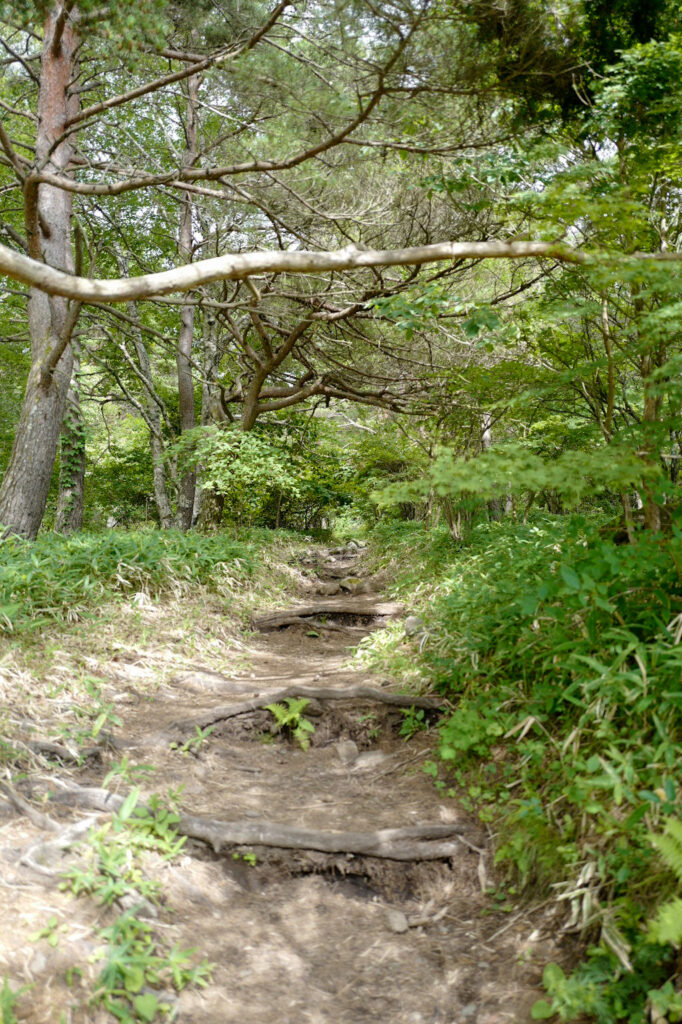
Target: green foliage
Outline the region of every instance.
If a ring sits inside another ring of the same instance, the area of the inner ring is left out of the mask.
[[[34,544],[12,536],[0,543],[0,628],[11,630],[38,627],[51,618],[75,619],[111,593],[133,594],[140,591],[151,593],[180,593],[191,585],[206,585],[218,590],[248,576],[253,567],[253,552],[249,546],[222,536],[209,538],[196,534],[154,531],[145,533],[80,534],[66,538],[55,535],[42,535]]]
[[[210,978],[211,967],[206,962],[196,965],[192,964],[193,950],[183,950],[176,946],[160,953],[158,940],[151,925],[135,916],[135,910],[129,910],[119,917],[110,925],[99,930],[99,937],[108,944],[94,955],[105,962],[98,980],[99,984],[91,1000],[93,1007],[102,1007],[124,1024],[153,1021],[160,1015],[170,1015],[172,1007],[162,996],[171,985],[177,992],[190,985],[205,986]]]
[[[400,709],[403,716],[403,721],[400,728],[399,733],[404,739],[408,740],[420,731],[424,731],[428,729],[428,723],[424,709],[417,709],[414,706],[408,709]]]
[[[654,919],[649,924],[648,936],[651,942],[668,943],[678,947],[682,944],[682,899],[678,897],[667,902],[659,908]],[[667,819],[663,835],[653,835],[651,840],[666,864],[675,873],[678,883],[682,884],[682,821],[678,819]]]
[[[375,496],[381,506],[425,497],[432,491],[438,495],[458,498],[464,495],[474,495],[480,501],[521,493],[550,490],[563,495],[569,502],[576,503],[587,496],[605,491],[618,492],[637,487],[643,488],[660,478],[660,468],[646,463],[634,452],[606,445],[590,449],[561,452],[552,459],[543,458],[521,445],[510,444],[486,450],[476,458],[465,459],[448,450],[442,450],[418,480],[390,485]]]
[[[682,827],[679,822],[682,781],[678,754],[682,733],[682,701],[679,682],[682,671],[682,531],[674,523],[670,535],[637,532],[637,544],[615,544],[602,512],[588,516],[530,516],[528,521],[478,524],[463,549],[413,523],[381,529],[398,576],[396,593],[408,593],[427,626],[418,644],[385,646],[380,632],[363,644],[363,658],[383,671],[415,672],[457,705],[439,726],[439,767],[434,761],[428,769],[440,785],[486,822],[493,822],[498,838],[496,864],[527,888],[547,892],[551,884],[570,913],[569,926],[601,941],[570,977],[552,966],[545,977],[550,998],[535,1006],[536,1019],[557,1015],[568,1021],[586,1013],[602,1024],[644,1024],[648,1006],[664,1007],[671,1020],[677,1019],[679,998],[668,984],[672,951],[659,942],[682,940],[682,900],[667,901],[646,930],[651,907],[668,887],[652,856],[650,832],[662,822],[663,834],[654,840],[669,867],[682,877]],[[439,553],[438,565],[429,550],[430,538]],[[422,582],[431,573],[431,587]]]
[[[98,903],[108,906],[131,891],[141,899],[157,902],[161,891],[158,883],[146,878],[137,860],[142,850],[154,850],[166,859],[172,859],[184,847],[185,837],[178,837],[175,827],[180,817],[163,806],[157,797],[151,798],[148,809],[138,805],[140,789],[134,788],[112,820],[90,834],[88,845],[88,859],[85,866],[74,866],[64,873],[65,881],[61,887],[70,889],[75,895],[86,893],[94,896]]]
[[[178,457],[181,468],[198,470],[202,486],[220,495],[224,502],[224,516],[240,525],[299,528],[305,530],[319,525],[337,507],[348,502],[344,481],[348,474],[340,460],[333,433],[323,429],[323,425],[306,423],[292,416],[285,421],[273,421],[257,425],[251,431],[243,432],[234,426],[202,427],[184,433],[178,442],[170,448],[169,454]]]
[[[97,936],[105,944],[95,952],[94,959],[105,961],[91,1003],[93,1007],[102,1007],[125,1024],[152,1021],[171,1012],[171,1006],[162,997],[169,987],[180,990],[191,984],[202,986],[207,983],[211,968],[206,962],[193,964],[193,950],[183,950],[177,947],[166,948],[149,923],[138,916],[145,904],[160,902],[162,892],[160,884],[146,877],[140,858],[147,851],[154,851],[166,860],[175,858],[184,845],[186,838],[177,834],[178,814],[154,794],[145,807],[139,803],[139,789],[133,789],[109,822],[90,833],[87,844],[83,844],[85,864],[72,867],[63,874],[62,888],[68,888],[76,895],[89,894],[100,904],[110,907],[124,897],[132,897],[137,905],[116,917],[112,923],[98,930]],[[49,925],[42,933],[50,942],[55,929]]]
[[[434,282],[423,286],[413,292],[404,292],[396,295],[374,300],[372,307],[380,314],[394,321],[397,328],[404,332],[407,340],[412,340],[415,330],[427,326],[430,320],[452,309],[456,310],[460,307],[450,294],[446,286]]]
[[[671,969],[670,957],[662,956],[657,948],[640,940],[635,951],[630,971],[624,973],[614,953],[602,947],[590,947],[586,960],[568,977],[557,963],[548,963],[543,973],[543,984],[551,1000],[538,1000],[531,1009],[531,1018],[538,1020],[558,1017],[562,1021],[581,1019],[586,1015],[597,1024],[614,1024],[619,1021],[629,1024],[644,1024],[652,1019],[648,1013],[654,1006],[671,1022],[680,1020],[682,1001],[669,980],[665,980]]]
[[[10,985],[8,977],[5,975],[0,993],[0,1024],[19,1024],[19,1019],[15,1013],[16,1006],[20,996],[23,992],[27,991],[28,987],[23,986],[18,989],[13,990]]]
[[[302,716],[302,712],[310,702],[309,699],[288,697],[285,704],[273,703],[265,707],[272,713],[276,721],[275,732],[284,731],[305,751],[310,747],[310,736],[315,730],[314,725],[308,720]]]
[[[169,27],[165,17],[168,7],[168,0],[120,0],[116,3],[108,3],[105,8],[95,0],[80,0],[78,6],[82,17],[88,18],[88,31],[125,52],[138,52],[139,48],[152,44],[162,45],[165,30]],[[0,19],[36,29],[36,19],[41,19],[54,8],[53,0],[3,0],[0,4]]]
[[[148,432],[141,418],[128,415],[113,418],[107,422],[107,430],[103,431],[100,423],[96,421],[87,423],[87,454],[85,488],[85,526],[102,527],[110,514],[121,524],[134,524],[155,517],[155,508],[151,496],[153,492],[153,471]]]
[[[195,725],[194,734],[190,739],[183,743],[173,742],[170,745],[170,749],[177,750],[182,753],[190,753],[196,756],[198,752],[212,733],[215,727],[213,726],[203,729]]]

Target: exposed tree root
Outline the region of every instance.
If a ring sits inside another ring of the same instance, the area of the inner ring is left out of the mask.
[[[207,842],[217,854],[226,846],[261,846],[369,856],[401,861],[412,861],[446,859],[462,852],[458,841],[452,838],[462,831],[462,825],[431,825],[379,830],[374,832],[324,832],[277,824],[250,822],[223,822],[191,816],[182,816],[178,828],[180,833]],[[451,837],[451,841],[434,842],[429,840],[445,839]]]
[[[362,617],[369,619],[380,617],[394,617],[404,613],[404,606],[394,602],[380,603],[360,597],[323,601],[308,605],[304,605],[284,610],[275,611],[252,617],[252,624],[255,629],[265,632],[291,625],[305,623],[307,619],[316,618],[322,615],[346,615]]]
[[[359,685],[343,689],[327,687],[316,688],[291,686],[286,689],[259,696],[250,700],[216,707],[198,716],[179,720],[172,724],[171,729],[185,731],[206,727],[217,722],[266,708],[269,704],[282,702],[288,698],[305,698],[322,701],[355,700],[368,700],[399,707],[414,707],[436,711],[444,705],[443,699],[391,693],[374,687]]]
[[[462,824],[431,824],[379,830],[371,832],[326,832],[287,825],[248,821],[220,821],[193,815],[182,814],[177,827],[178,833],[206,843],[217,853],[234,846],[261,846],[294,850],[306,850],[374,857],[400,861],[423,861],[447,859],[461,853],[462,847],[456,837],[464,832]],[[58,782],[58,790],[51,795],[55,801],[99,811],[114,812],[123,805],[124,797],[96,787],[84,787]]]
[[[39,740],[31,740],[26,743],[26,747],[32,752],[48,758],[56,759],[65,764],[79,764],[88,759],[102,759],[102,748],[98,746],[93,746],[80,750],[69,748],[51,741]]]

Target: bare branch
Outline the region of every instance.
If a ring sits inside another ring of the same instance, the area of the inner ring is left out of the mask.
[[[219,280],[237,280],[264,273],[316,274],[373,267],[416,265],[466,258],[481,259],[507,259],[544,258],[572,264],[584,265],[598,258],[558,242],[508,241],[446,242],[395,250],[360,250],[353,245],[332,252],[310,251],[280,251],[231,254],[177,267],[171,270],[134,277],[107,280],[78,277],[53,268],[0,245],[0,274],[47,292],[86,302],[117,302],[141,299],[187,291]],[[652,254],[633,253],[635,258],[659,262],[681,262],[682,253],[660,252]],[[613,256],[602,256],[600,261],[615,260]]]

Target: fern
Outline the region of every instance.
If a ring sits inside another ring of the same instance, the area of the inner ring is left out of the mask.
[[[659,836],[655,835],[650,837],[653,844],[662,855],[665,862],[674,872],[682,884],[682,819],[669,819],[666,824],[664,834]]]
[[[668,943],[679,947],[682,943],[682,898],[674,898],[660,907],[654,919],[649,922],[648,937],[650,941],[662,944]],[[657,848],[666,864],[675,874],[680,883],[682,883],[682,821],[678,819],[671,819],[666,823],[664,834],[650,836],[653,845]]]
[[[314,725],[302,716],[302,711],[310,703],[308,699],[290,697],[286,699],[286,705],[275,703],[266,706],[266,710],[270,711],[276,719],[276,727],[274,731],[287,730],[294,741],[298,743],[304,751],[308,749],[310,744],[309,735],[314,732]]]

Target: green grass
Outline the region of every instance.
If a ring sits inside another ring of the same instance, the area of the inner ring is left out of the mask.
[[[238,541],[222,535],[208,537],[193,533],[184,534],[176,531],[112,532],[103,533],[81,533],[68,537],[46,533],[33,543],[13,537],[0,542],[0,629],[13,631],[32,628],[54,619],[76,619],[113,595],[179,593],[200,585],[219,590],[249,578],[257,560],[257,545],[254,540]]]

